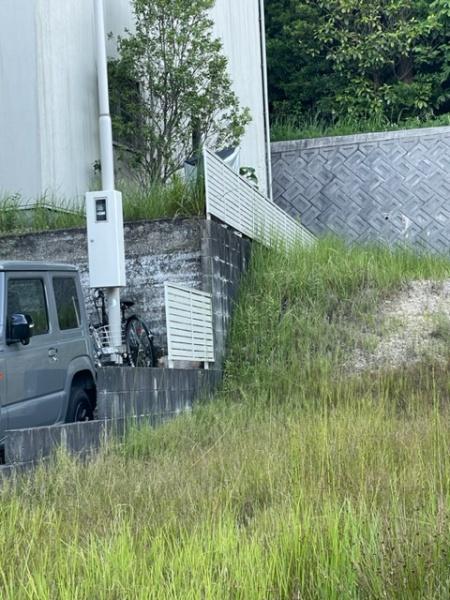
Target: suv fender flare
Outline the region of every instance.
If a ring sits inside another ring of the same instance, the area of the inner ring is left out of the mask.
[[[94,404],[95,406],[96,392],[96,373],[90,360],[86,357],[79,357],[73,360],[72,360],[67,369],[66,381],[64,393],[64,402],[62,403],[61,412],[59,416],[59,421],[64,422],[67,413],[71,390],[74,382],[78,375],[90,380],[92,388],[91,393],[92,393]]]

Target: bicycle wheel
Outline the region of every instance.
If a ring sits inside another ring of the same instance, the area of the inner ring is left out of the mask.
[[[155,363],[155,355],[153,346],[152,337],[145,323],[137,316],[134,315],[128,318],[125,327],[125,342],[128,360],[131,367],[153,367]]]

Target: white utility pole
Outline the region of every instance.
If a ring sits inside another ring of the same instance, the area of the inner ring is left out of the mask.
[[[96,48],[98,80],[100,141],[102,186],[102,190],[114,190],[115,185],[114,178],[114,169],[113,148],[112,125],[110,113],[106,48],[106,35],[105,30],[103,0],[94,0],[95,19],[96,29]]]
[[[272,176],[271,151],[268,95],[267,64],[266,41],[265,13],[264,6],[264,0],[260,0],[259,10],[260,18],[260,47],[262,70],[262,93],[264,117],[264,127],[266,150],[267,186],[267,197],[273,201]]]
[[[111,345],[114,349],[116,362],[120,362],[120,354],[122,343],[121,329],[120,288],[126,285],[125,271],[122,198],[120,193],[115,190],[112,126],[109,103],[106,44],[103,0],[94,0],[99,106],[99,123],[102,191],[86,193],[86,210],[88,234],[90,285],[95,288],[100,287],[106,288]]]

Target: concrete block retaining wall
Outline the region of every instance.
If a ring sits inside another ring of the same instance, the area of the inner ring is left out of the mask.
[[[273,194],[275,202],[293,216],[299,216],[303,224],[316,235],[335,233],[353,242],[380,241],[392,244],[400,242],[446,254],[450,246],[450,127],[433,128],[272,143]]]
[[[129,223],[125,224],[125,249],[126,257],[127,287],[122,294],[131,298],[136,302],[134,310],[145,318],[149,323],[158,343],[165,346],[164,281],[168,280],[201,289],[202,281],[201,254],[201,243],[203,232],[203,221],[198,219],[179,219]],[[91,292],[89,285],[86,230],[82,229],[71,229],[12,236],[0,237],[0,260],[37,260],[75,264],[79,269],[85,296],[88,313],[92,313]]]
[[[221,368],[226,349],[226,341],[234,304],[238,295],[241,278],[248,268],[251,252],[251,241],[245,238],[237,236],[233,230],[225,228],[214,221],[204,221],[204,234],[202,240],[202,258],[203,290],[212,294],[213,314],[214,342],[217,368]]]
[[[8,465],[21,465],[33,464],[53,455],[58,448],[63,448],[71,454],[80,455],[89,455],[97,450],[113,437],[119,439],[125,435],[129,427],[144,423],[156,426],[184,412],[191,410],[196,400],[209,397],[221,382],[223,372],[216,370],[142,369],[118,368],[99,369],[98,386],[98,420],[84,423],[77,423],[11,431],[7,432],[5,447],[5,458]],[[5,471],[11,470],[7,465]]]
[[[216,368],[207,370],[109,368],[98,370],[98,421],[7,432],[5,450],[7,462],[17,465],[31,464],[48,457],[60,446],[75,454],[86,454],[94,451],[113,435],[122,436],[129,424],[143,419],[155,425],[190,409],[196,399],[210,395],[221,381],[221,369],[233,305],[238,293],[240,280],[248,265],[252,243],[216,222],[199,219],[180,219],[131,223],[125,226],[126,263],[128,286],[122,296],[129,295],[136,303],[135,309],[149,322],[160,343],[164,346],[166,339],[163,288],[166,280],[212,293]],[[87,244],[85,231],[78,229],[0,237],[0,260],[40,260],[75,264],[79,267],[89,312],[91,308],[87,266]],[[0,476],[10,471],[9,466],[0,469]]]
[[[133,309],[148,321],[158,344],[166,348],[166,333],[164,303],[164,282],[169,281],[213,293],[213,303],[217,368],[222,364],[232,304],[236,296],[241,276],[247,267],[251,243],[215,222],[198,218],[180,219],[134,222],[125,224],[125,245],[127,280],[128,286],[122,293],[137,303]],[[86,230],[82,229],[73,229],[0,237],[0,260],[39,260],[74,264],[79,267],[88,313],[92,312],[88,275]]]
[[[200,398],[209,396],[221,382],[222,372],[214,369],[205,370],[199,369],[167,369],[119,368],[112,367],[99,370],[97,389],[97,414],[99,419],[117,419],[141,415],[174,416],[192,408],[194,401]]]

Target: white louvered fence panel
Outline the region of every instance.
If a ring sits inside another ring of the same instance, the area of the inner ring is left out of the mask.
[[[214,349],[212,311],[212,302],[210,294],[178,285],[165,282],[165,302],[169,364],[175,361],[196,361],[208,363],[214,362]]]
[[[217,156],[205,147],[204,152],[204,161],[206,200],[206,213],[215,217],[244,235],[268,245],[284,240],[288,246],[293,244],[297,241],[305,245],[312,245],[316,239],[309,231],[261,193],[242,177],[236,173]]]

